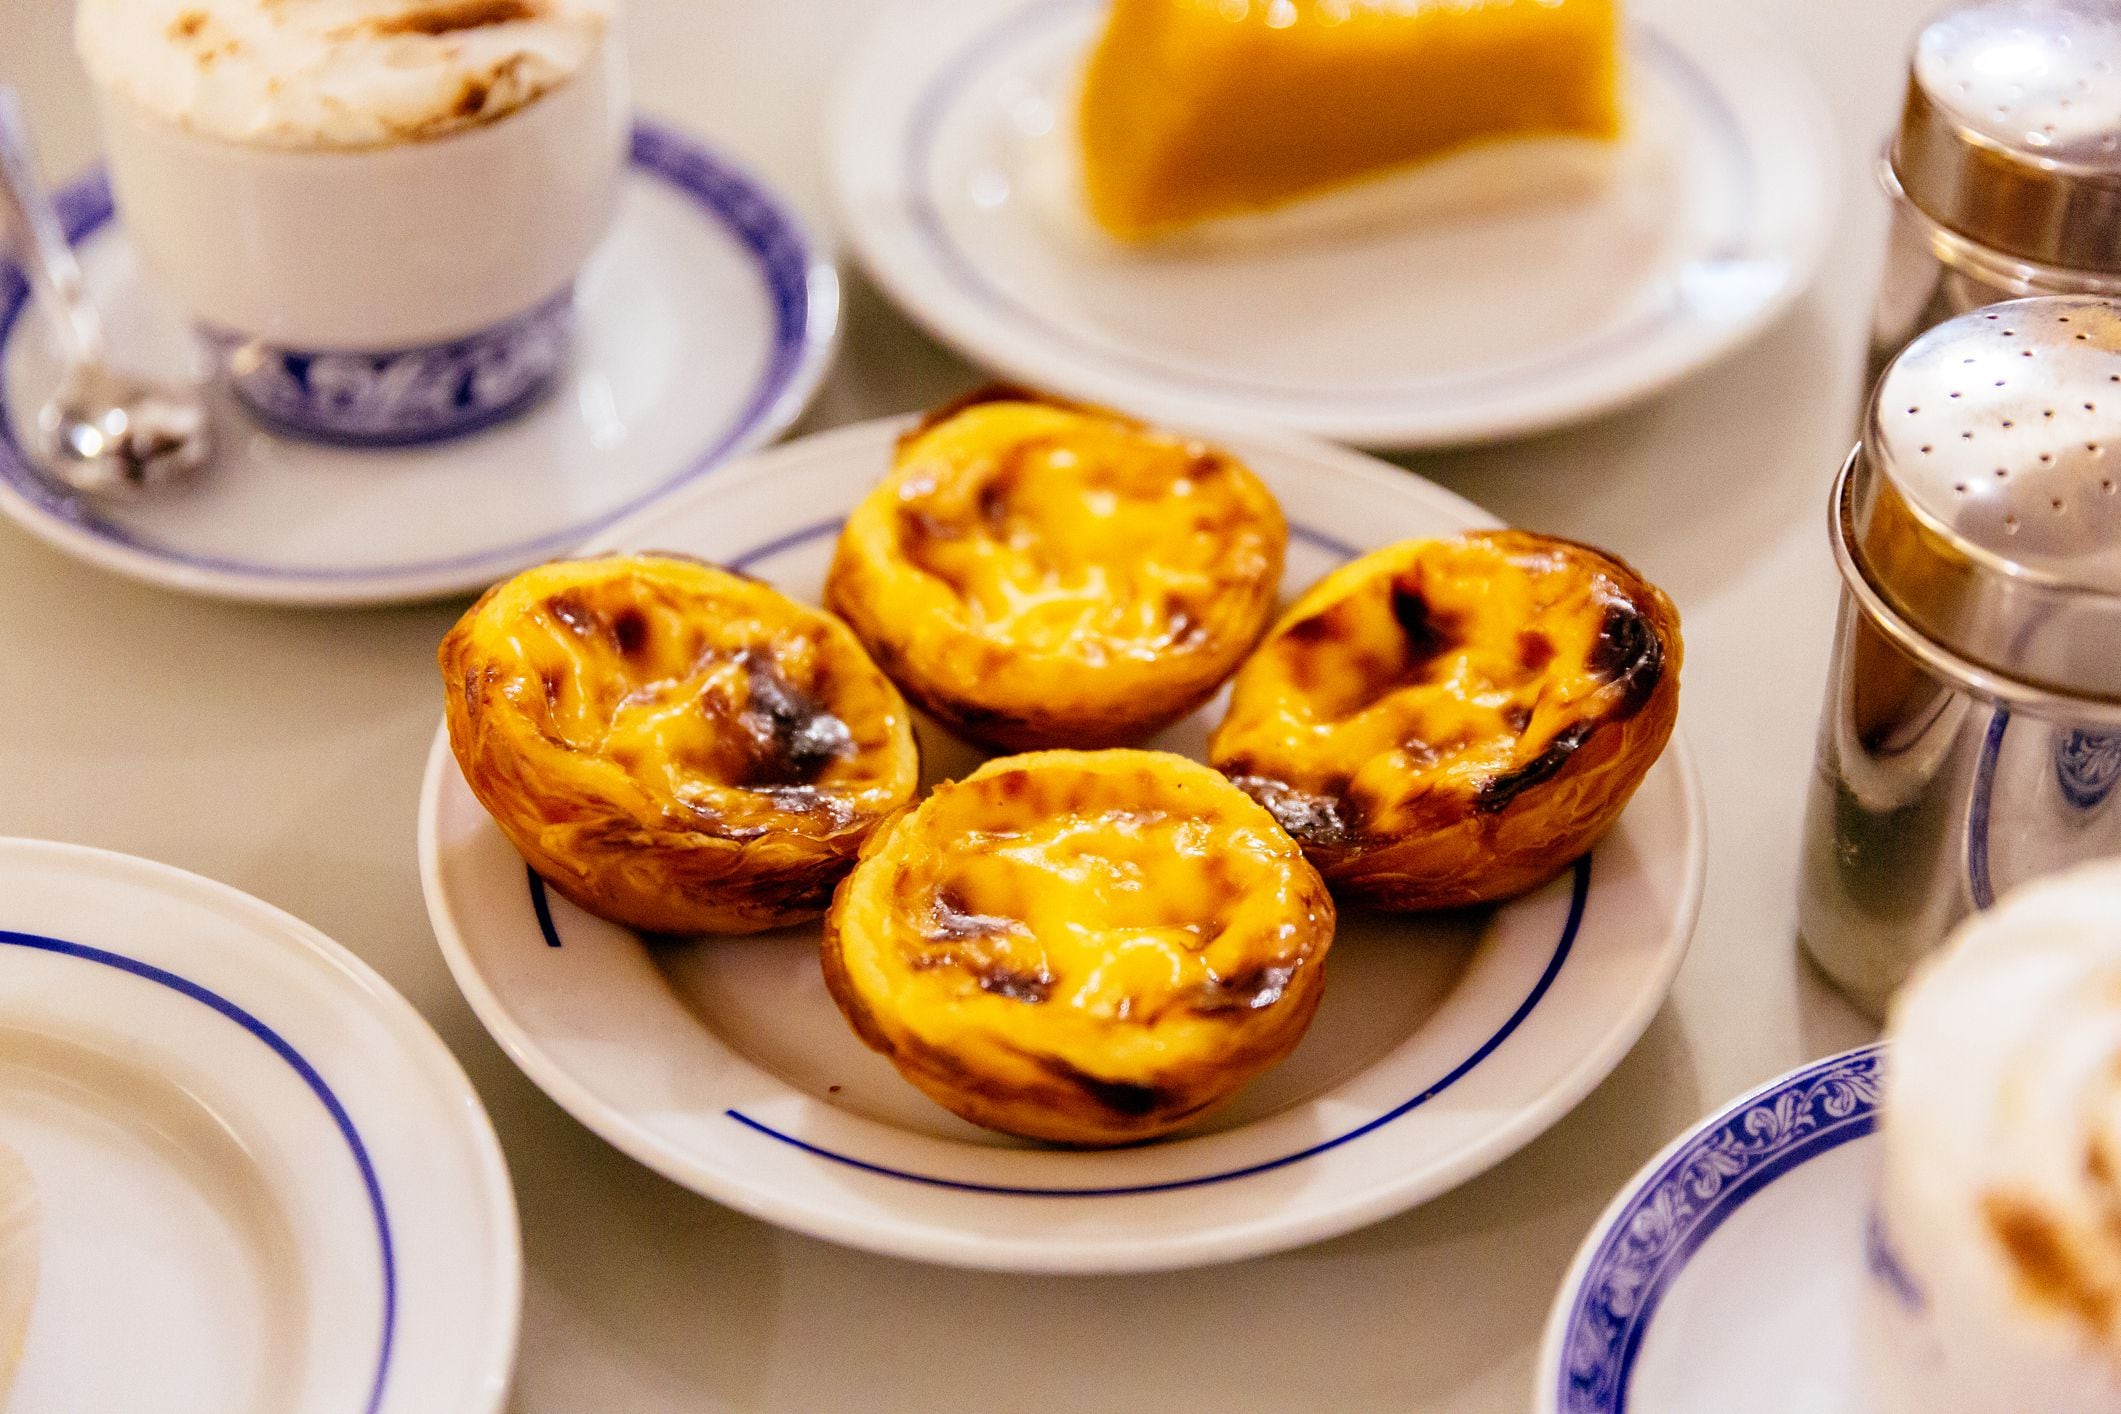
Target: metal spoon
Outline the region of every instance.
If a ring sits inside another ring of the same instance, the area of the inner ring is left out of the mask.
[[[80,270],[35,168],[19,98],[11,87],[0,84],[0,213],[15,233],[18,257],[59,338],[67,366],[57,391],[39,411],[37,458],[46,473],[74,489],[94,495],[127,494],[180,479],[205,464],[210,450],[206,409],[197,389],[149,382],[115,370],[108,362],[100,320],[87,297]]]

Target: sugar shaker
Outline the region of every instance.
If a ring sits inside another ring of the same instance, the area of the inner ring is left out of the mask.
[[[1916,335],[1950,317],[1996,302],[2029,295],[2079,293],[2121,297],[2121,5],[2112,0],[1983,0],[1946,12],[1922,30],[1913,56],[1902,120],[1878,174],[1894,208],[1886,269],[1874,320],[1871,370],[1873,375]]]
[[[1886,370],[1872,392],[1863,438],[1834,483],[1829,524],[1844,587],[1807,814],[1799,915],[1803,942],[1825,973],[1863,1008],[1880,1014],[1894,989],[1957,921],[2021,880],[2121,849],[2121,302],[2074,295],[2010,301],[1955,318],[1918,337]]]

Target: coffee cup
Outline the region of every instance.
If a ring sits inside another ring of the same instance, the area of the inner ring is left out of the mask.
[[[193,317],[237,396],[266,421],[295,434],[353,443],[411,443],[458,435],[498,421],[532,402],[567,362],[574,278],[608,225],[629,140],[627,89],[619,44],[601,4],[586,0],[370,0],[330,7],[202,0],[168,18],[169,0],[84,0],[76,20],[79,45],[95,83],[115,200],[130,240],[151,277]]]

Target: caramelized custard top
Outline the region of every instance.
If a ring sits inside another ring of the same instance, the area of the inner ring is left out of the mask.
[[[883,913],[887,924],[860,931],[888,940],[847,965],[871,987],[890,991],[892,1014],[937,1044],[960,1045],[975,1031],[1010,1051],[1105,1077],[1139,1075],[1215,1052],[1230,1025],[1277,1006],[1301,970],[1321,965],[1333,914],[1321,881],[1271,819],[1204,766],[1162,752],[1043,752],[992,762],[967,779],[945,785],[882,836],[877,863],[858,871],[843,906]]]
[[[1285,528],[1269,494],[1243,465],[1204,444],[1140,427],[1110,415],[1006,398],[967,406],[907,440],[889,481],[898,550],[903,560],[943,590],[943,607],[974,633],[1007,641],[1015,651],[1074,659],[1096,667],[1115,657],[1150,659],[1199,646],[1209,632],[1225,593],[1278,576]]]
[[[1237,678],[1229,714],[1213,736],[1212,759],[1301,839],[1325,846],[1419,828],[1430,814],[1461,809],[1500,810],[1526,789],[1556,774],[1601,723],[1631,716],[1647,701],[1664,673],[1664,650],[1651,621],[1605,556],[1573,544],[1513,530],[1388,546],[1338,570],[1308,592],[1274,629]]]
[[[901,800],[907,766],[894,749],[906,732],[905,708],[844,627],[756,582],[690,562],[650,556],[566,564],[480,617],[480,644],[511,705],[548,743],[615,771],[671,824],[741,838],[773,830],[830,834]]]

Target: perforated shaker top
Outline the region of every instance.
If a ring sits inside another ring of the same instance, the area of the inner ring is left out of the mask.
[[[2121,272],[2121,5],[2114,0],[1986,0],[1947,12],[1929,25],[1918,39],[1902,123],[1891,157],[1895,175],[1909,199],[1937,221],[1981,243],[2035,263],[2082,270]]]
[[[2007,674],[2075,693],[2121,693],[2121,304],[2088,297],[2044,297],[1991,306],[1940,325],[1914,342],[1887,370],[1874,392],[1865,443],[1852,484],[1856,557],[1886,599],[1931,637],[1958,654]]]

